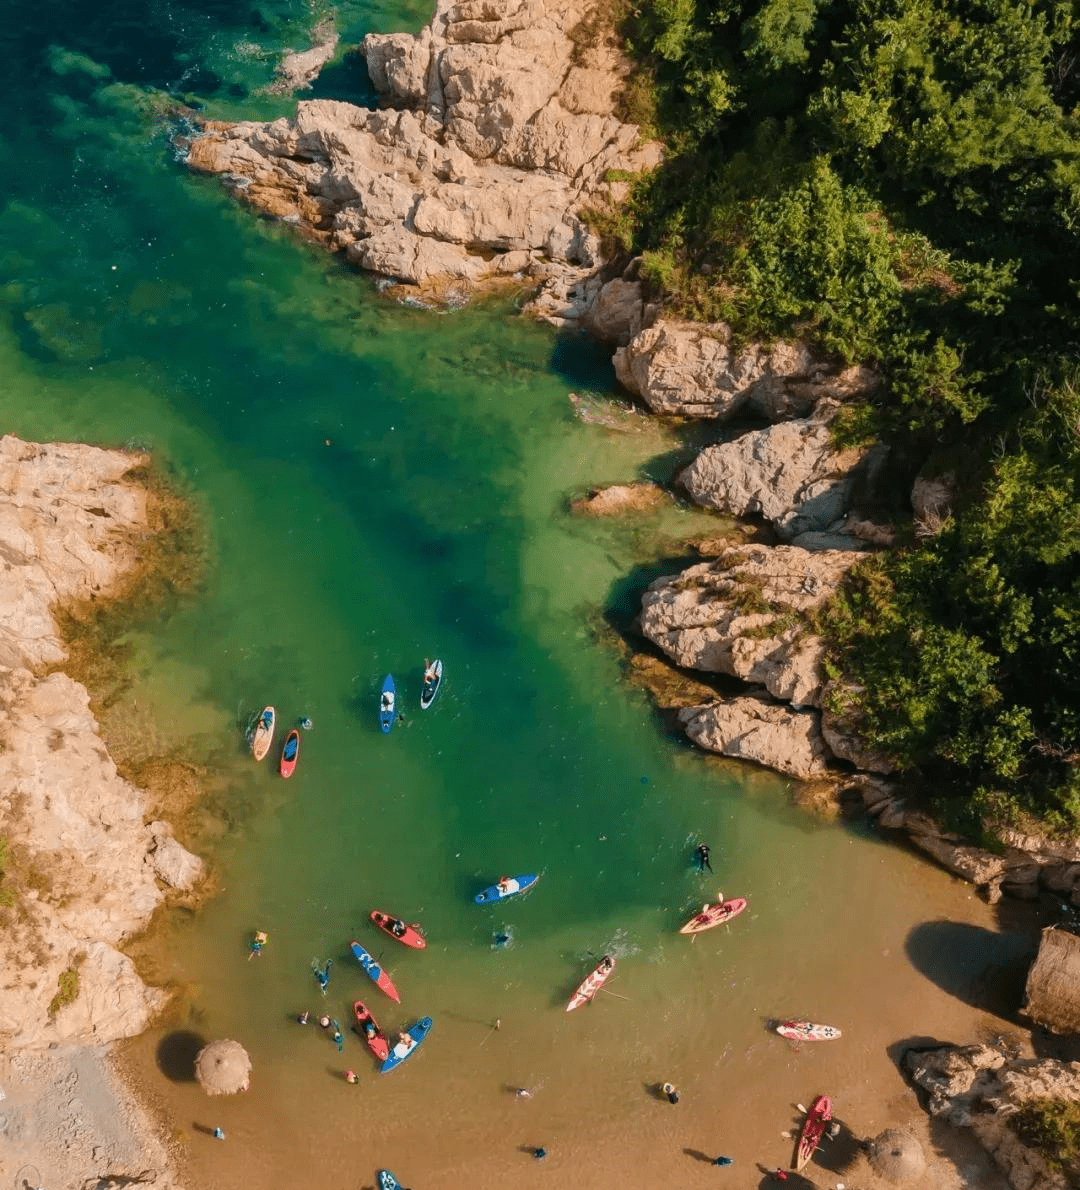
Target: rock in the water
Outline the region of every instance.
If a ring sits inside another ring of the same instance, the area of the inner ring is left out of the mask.
[[[678,717],[688,736],[703,748],[729,757],[754,762],[799,779],[821,776],[827,769],[829,756],[821,736],[817,713],[810,711],[793,710],[758,696],[751,695],[679,710]]]
[[[312,32],[313,45],[306,51],[289,51],[283,56],[276,69],[274,81],[268,89],[271,93],[283,93],[310,88],[322,69],[333,58],[339,39],[331,22],[322,22]]]
[[[828,530],[849,512],[859,481],[868,482],[883,460],[885,448],[880,445],[868,448],[837,448],[833,443],[829,423],[831,408],[819,410],[813,418],[793,420],[741,435],[732,441],[706,448],[681,474],[678,480],[698,504],[737,516],[761,516],[769,521],[786,541],[801,534]]]
[[[586,314],[584,321],[585,329],[596,337],[606,342],[624,345],[637,335],[652,312],[652,308],[645,303],[640,282],[619,277],[607,282],[598,291]]]
[[[595,517],[612,517],[634,512],[651,511],[667,501],[668,497],[664,489],[657,484],[647,483],[615,485],[591,491],[588,496],[573,502],[571,507],[574,512]]]
[[[657,412],[701,418],[725,419],[749,411],[774,421],[807,415],[823,396],[839,398],[872,389],[875,379],[868,369],[850,368],[841,372],[815,356],[804,344],[779,343],[768,348],[754,343],[737,349],[727,324],[700,324],[660,319],[642,331],[615,353],[614,362],[618,381]]]
[[[168,886],[179,891],[189,891],[202,880],[204,873],[203,861],[185,848],[172,836],[171,827],[160,821],[149,824],[154,843],[152,853],[153,867],[158,877]]]

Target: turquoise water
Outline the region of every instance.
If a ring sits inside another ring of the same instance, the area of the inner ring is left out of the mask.
[[[783,781],[704,758],[665,730],[643,697],[625,685],[608,621],[633,614],[634,595],[661,559],[685,555],[680,539],[716,529],[716,521],[677,506],[642,521],[611,524],[573,519],[567,501],[593,483],[669,476],[681,444],[656,424],[629,417],[620,431],[581,423],[567,393],[614,396],[609,355],[592,343],[514,317],[514,297],[445,314],[387,304],[367,280],[227,200],[213,181],[187,176],[168,145],[170,95],[226,118],[282,115],[293,101],[262,94],[275,53],[331,13],[348,42],[370,29],[419,28],[424,5],[114,3],[108,17],[61,0],[26,7],[26,21],[5,28],[7,126],[0,149],[9,189],[0,210],[0,404],[5,429],[27,437],[149,447],[196,503],[209,531],[203,584],[167,618],[132,624],[132,716],[157,749],[179,750],[207,768],[207,802],[188,825],[190,843],[210,858],[222,891],[200,916],[164,922],[152,962],[179,989],[173,1020],[134,1049],[136,1066],[177,1133],[195,1187],[369,1185],[384,1164],[417,1186],[527,1185],[573,1175],[582,1186],[639,1185],[678,1160],[687,1186],[714,1176],[682,1148],[724,1141],[749,1166],[769,1140],[772,1165],[785,1159],[786,1098],[812,1095],[798,1064],[867,1090],[866,1054],[879,1055],[912,1014],[949,1021],[956,1004],[901,961],[906,930],[942,902],[975,921],[983,911],[958,887],[856,831],[813,821],[788,806]],[[173,1027],[243,1040],[256,1064],[250,1095],[211,1105],[190,1083],[170,1083],[154,1061],[159,1038]],[[292,1023],[297,1010],[326,1008],[344,1022],[353,998],[364,996],[389,1030],[430,1012],[437,1024],[425,1049],[399,1073],[380,1081],[352,1036],[342,1057],[317,1030]],[[297,773],[288,784],[243,754],[242,725],[266,702],[288,723],[310,714]],[[864,1021],[864,1044],[807,1056],[769,1042],[764,1018],[793,1011]],[[716,887],[751,897],[751,911],[729,932],[691,944],[672,931]],[[610,998],[567,1018],[564,1000],[604,950],[621,960]],[[365,921],[374,906],[423,921],[432,943],[423,956],[397,949]],[[528,898],[493,909],[473,907],[471,895],[503,873],[538,872],[543,880]],[[347,950],[355,936],[388,963],[404,999],[398,1009],[366,983]],[[364,102],[369,92],[355,66],[343,57],[326,72],[318,93]],[[377,730],[378,689],[386,672],[395,674],[406,719],[388,738]],[[670,1076],[691,1090],[678,1134],[646,1087]],[[447,668],[443,691],[430,713],[417,707],[423,657],[439,655]],[[712,843],[715,881],[693,875],[688,856],[700,837]],[[335,961],[325,1002],[308,971],[312,958]],[[264,956],[248,963],[245,939],[258,927],[271,934]],[[215,1147],[198,1128],[222,1122],[232,1143]],[[494,952],[492,932],[511,925],[514,945]],[[543,1167],[521,1150],[539,1142],[552,1150]],[[362,1073],[358,1089],[341,1082],[345,1064]],[[506,1092],[521,1084],[537,1090],[526,1104]]]

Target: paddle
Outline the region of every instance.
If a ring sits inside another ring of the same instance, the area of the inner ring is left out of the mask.
[[[597,991],[605,992],[610,995],[614,996],[625,1001],[629,1001],[629,998],[614,992],[607,988],[602,986]]]
[[[501,1028],[501,1018],[496,1018],[489,1032],[478,1045],[478,1049],[482,1047],[493,1035],[497,1031]]]

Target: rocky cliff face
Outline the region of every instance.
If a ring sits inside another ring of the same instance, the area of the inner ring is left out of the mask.
[[[607,204],[620,190],[604,179],[609,170],[639,171],[659,161],[656,146],[639,146],[637,129],[615,117],[615,98],[625,67],[615,48],[591,44],[586,65],[578,62],[573,36],[592,7],[584,0],[514,0],[503,6],[480,0],[438,0],[433,18],[420,34],[367,35],[362,46],[371,79],[387,107],[375,112],[337,101],[302,101],[294,119],[230,125],[209,122],[190,148],[189,164],[197,170],[218,174],[237,197],[302,229],[364,268],[422,288],[436,289],[450,282],[480,283],[518,274],[548,284],[541,313],[556,321],[582,316],[600,286],[601,244],[582,218],[585,207]]]
[[[0,948],[5,979],[0,987],[0,1033],[6,1050],[43,1048],[62,1041],[108,1041],[140,1032],[163,1003],[163,994],[145,986],[117,944],[146,925],[169,888],[190,888],[201,876],[201,863],[178,844],[165,823],[156,822],[147,796],[120,777],[99,736],[86,690],[61,673],[39,674],[42,664],[62,662],[65,654],[53,613],[58,602],[80,598],[109,598],[136,562],[146,533],[147,490],[131,476],[147,460],[142,456],[75,445],[36,446],[8,436],[0,440],[0,544],[4,608],[0,629],[0,834],[4,839]]]

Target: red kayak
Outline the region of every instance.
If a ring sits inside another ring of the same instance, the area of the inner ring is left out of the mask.
[[[389,1055],[389,1044],[370,1011],[362,1001],[356,1001],[353,1006],[357,1024],[358,1031],[376,1058],[381,1062],[386,1060]],[[364,1027],[368,1022],[374,1029],[373,1033]]]
[[[295,769],[299,754],[300,736],[298,730],[294,729],[289,732],[283,746],[279,769],[280,775],[284,778],[290,777]]]
[[[702,911],[689,920],[679,931],[683,934],[695,934],[726,923],[743,911],[748,906],[745,898],[735,898],[730,900],[722,900],[714,906],[704,906]]]
[[[417,949],[426,948],[427,942],[416,922],[410,925],[399,919],[386,914],[378,910],[373,910],[370,914],[371,921],[392,938],[409,947]]]
[[[794,1168],[798,1173],[809,1162],[819,1143],[827,1125],[832,1118],[831,1101],[827,1096],[821,1095],[814,1099],[808,1110],[799,1135]]]

